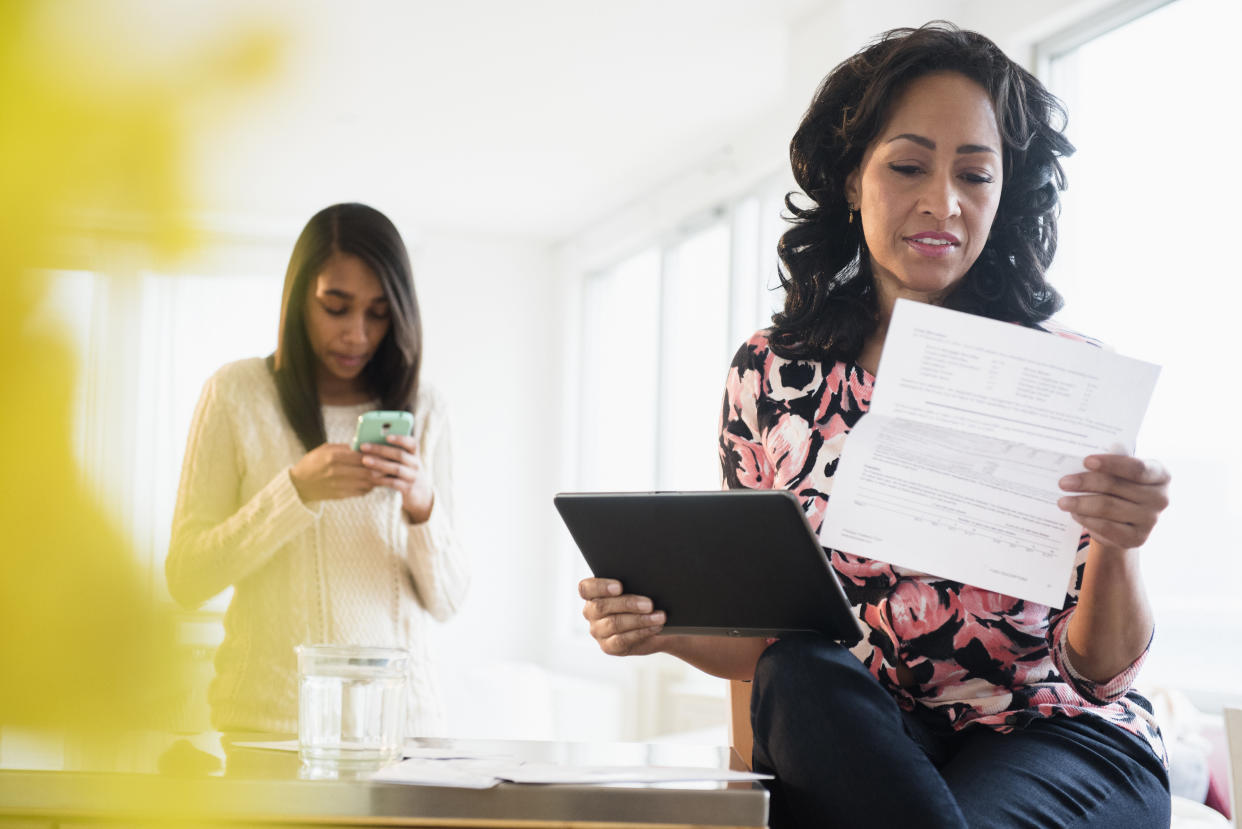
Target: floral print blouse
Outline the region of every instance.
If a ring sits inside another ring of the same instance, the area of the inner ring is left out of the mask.
[[[1098,716],[1144,739],[1167,766],[1167,756],[1160,731],[1143,698],[1130,689],[1147,653],[1109,682],[1093,682],[1077,674],[1067,658],[1066,633],[1082,581],[1088,538],[1084,531],[1063,608],[1056,609],[835,550],[826,551],[865,633],[853,652],[906,711],[919,704],[941,711],[956,729],[975,724],[1004,732],[1044,716]],[[730,488],[782,488],[799,496],[812,528],[818,533],[828,507],[836,465],[848,432],[868,408],[875,378],[856,364],[783,359],[771,351],[766,329],[755,334],[738,350],[729,370],[722,413],[719,446],[725,485]],[[898,680],[897,665],[909,668],[906,687]]]

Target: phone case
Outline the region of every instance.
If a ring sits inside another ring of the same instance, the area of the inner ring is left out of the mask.
[[[367,443],[387,444],[386,437],[391,434],[407,436],[411,434],[413,426],[413,414],[406,411],[368,411],[359,416],[352,446],[353,451],[358,451],[361,445]]]

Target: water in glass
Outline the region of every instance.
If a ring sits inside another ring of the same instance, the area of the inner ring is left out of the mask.
[[[299,744],[302,761],[312,763],[382,763],[399,758],[405,735],[405,694],[407,655],[405,651],[383,648],[313,645],[298,647],[300,683],[299,692]]]

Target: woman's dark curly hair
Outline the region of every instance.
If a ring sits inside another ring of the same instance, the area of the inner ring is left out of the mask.
[[[845,189],[847,177],[860,166],[865,150],[885,126],[892,103],[913,79],[937,71],[956,71],[979,83],[992,99],[1002,140],[1003,189],[989,238],[978,259],[944,301],[945,307],[1031,326],[1048,318],[1062,306],[1062,299],[1044,278],[1056,250],[1059,191],[1065,188],[1065,176],[1058,159],[1075,151],[1062,132],[1067,118],[1063,106],[1035,77],[1006,57],[990,39],[940,20],[921,27],[892,30],[835,68],[821,84],[789,146],[795,180],[812,205],[790,193],[785,201],[793,226],[783,234],[777,250],[784,267],[780,280],[786,292],[784,309],[773,316],[772,349],[782,357],[854,361],[877,324],[878,301],[860,223],[850,223]]]

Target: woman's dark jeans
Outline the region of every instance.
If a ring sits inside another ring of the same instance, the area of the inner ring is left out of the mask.
[[[1076,827],[1140,829],[1169,826],[1171,806],[1166,772],[1144,741],[1116,726],[1093,716],[1043,718],[1006,735],[978,725],[956,733],[942,718],[921,707],[908,714],[845,647],[815,635],[797,635],[780,639],[766,650],[757,666],[752,694],[755,770],[771,773],[771,826],[775,829],[794,827],[920,827],[977,827],[985,829]]]

